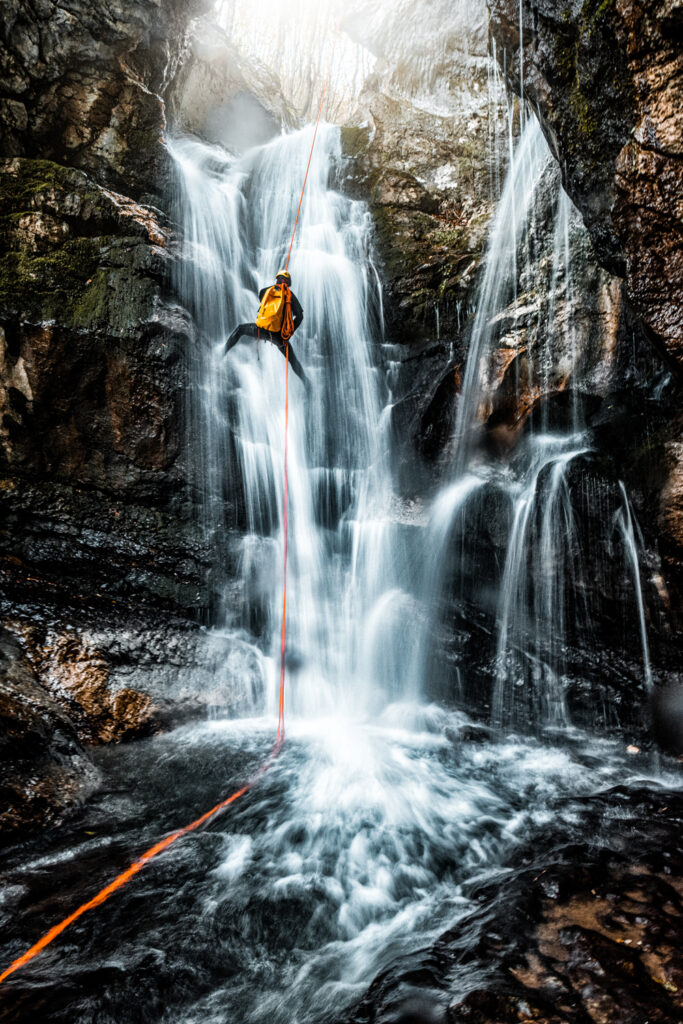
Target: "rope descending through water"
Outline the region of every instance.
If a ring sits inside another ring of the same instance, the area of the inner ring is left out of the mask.
[[[284,450],[284,488],[283,503],[284,567],[279,699],[277,732],[272,752],[255,774],[239,789],[188,825],[173,832],[152,846],[111,882],[93,897],[44,934],[42,938],[15,960],[0,975],[0,985],[16,971],[30,962],[57,937],[88,911],[100,906],[141,871],[148,863],[178,840],[204,825],[249,791],[257,779],[266,772],[282,749],[285,737],[285,720],[284,715],[287,580],[288,522],[288,468],[287,459],[289,342],[286,349]],[[285,266],[288,268],[311,163],[334,57],[334,46],[323,90],[310,151]]]
[[[281,643],[280,680],[278,719],[278,724],[275,745],[275,754],[279,753],[285,738],[284,702],[285,690],[285,681],[286,619],[287,589],[288,524],[288,382],[289,360],[289,345],[287,342],[286,351],[285,392],[284,460],[283,529],[283,593]]]

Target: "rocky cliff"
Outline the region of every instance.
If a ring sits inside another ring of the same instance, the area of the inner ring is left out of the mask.
[[[581,212],[602,265],[624,280],[626,291],[640,327],[680,381],[683,362],[683,238],[680,207],[683,184],[683,57],[680,43],[683,21],[680,4],[666,0],[606,0],[578,0],[565,4],[490,0],[491,30],[511,88],[533,105],[561,168],[566,189]],[[649,443],[649,462],[658,466],[659,486],[648,513],[654,518],[668,577],[680,608],[683,560],[683,453],[680,418],[674,416],[658,433],[658,444]]]
[[[675,331],[681,323],[676,289],[678,224],[672,215],[662,235],[655,223],[663,210],[651,196],[647,228],[639,238],[626,213],[645,201],[645,177],[631,176],[631,200],[625,199],[624,159],[643,150],[644,124],[633,134],[639,94],[642,120],[656,91],[662,141],[676,119],[675,16],[651,8],[641,41],[612,30],[613,4],[575,6],[555,15],[556,5],[523,5],[523,40],[520,48],[518,4],[492,3],[491,10],[492,50],[507,78],[509,103],[498,93],[496,73],[487,64],[485,11],[477,5],[432,3],[411,16],[410,4],[371,12],[360,2],[344,25],[375,52],[379,63],[343,136],[349,158],[348,186],[367,199],[375,217],[377,250],[385,284],[387,341],[396,345],[392,418],[403,459],[402,482],[407,492],[419,492],[452,464],[454,428],[470,345],[483,344],[476,414],[483,457],[514,467],[525,435],[538,427],[566,429],[573,415],[589,430],[596,452],[575,474],[576,514],[593,561],[608,519],[618,513],[621,481],[625,481],[643,533],[646,612],[661,680],[674,678],[681,653],[677,636],[681,608],[680,427]],[[453,580],[455,598],[445,611],[434,645],[448,652],[435,674],[445,684],[438,694],[446,700],[466,664],[467,698],[474,703],[490,690],[490,668],[495,658],[495,615],[480,581],[497,593],[498,569],[506,557],[505,511],[492,491],[467,531],[473,588],[484,594],[462,611],[462,579]],[[580,719],[590,702],[580,664],[609,689],[609,703],[627,710],[642,670],[637,625],[626,613],[633,589],[624,562],[605,549],[589,578],[569,599],[576,608],[587,600],[600,637],[572,637],[571,706]],[[537,114],[551,149],[528,213],[524,213],[534,170],[522,168],[508,215],[529,221],[513,256],[516,266],[514,287],[493,321],[477,324],[472,315],[490,218],[520,122]],[[653,267],[659,258],[667,263],[658,285],[659,311],[641,300],[652,284],[637,280],[636,265]],[[681,193],[671,141],[659,145],[670,206]],[[561,34],[571,67],[558,63],[559,43],[552,33]],[[440,28],[426,43],[426,30],[436,17]],[[524,88],[520,86],[519,53],[524,53]],[[559,176],[576,206],[560,194]]]
[[[626,279],[629,295],[649,335],[675,367],[683,362],[683,324],[680,283],[683,266],[683,243],[680,230],[680,198],[683,187],[683,56],[680,45],[683,17],[679,4],[666,0],[643,0],[639,2],[587,0],[565,4],[521,2],[521,21],[517,2],[490,0],[491,28],[511,86],[532,102],[561,165],[567,190],[583,215],[602,263]]]
[[[193,30],[203,0],[98,6],[47,1],[32,5],[6,3],[0,16],[0,155],[0,565],[3,620],[46,704],[66,716],[78,744],[141,735],[198,706],[196,681],[212,665],[197,624],[209,612],[217,548],[201,524],[189,469],[193,454],[185,406],[189,362],[202,339],[172,288],[180,254],[169,196],[169,160],[163,137],[168,107],[176,125],[236,152],[297,121],[274,69],[244,60],[234,42],[209,21]],[[588,472],[628,482],[645,538],[647,615],[660,643],[665,677],[675,662],[683,560],[683,458],[674,382],[680,355],[680,236],[676,204],[680,195],[680,13],[673,3],[572,3],[557,15],[554,4],[523,4],[521,37],[517,4],[491,0],[491,28],[508,85],[536,110],[559,168],[546,170],[532,226],[520,251],[514,298],[493,323],[478,411],[487,458],[512,461],[519,439],[536,419],[560,425],[577,403],[600,443]],[[489,56],[484,0],[436,0],[420,10],[407,0],[383,7],[356,0],[345,9],[343,30],[372,54],[375,65],[342,132],[346,159],[340,174],[342,187],[367,200],[375,220],[401,488],[408,497],[431,489],[448,468],[489,224],[522,120],[522,104],[505,95]],[[623,628],[618,607],[630,584],[624,574],[591,579],[590,594],[610,640],[593,665],[625,704],[637,668],[637,631]],[[465,623],[448,605],[442,697],[452,696],[454,664],[469,649],[472,688],[488,692],[492,612],[472,604]],[[499,511],[489,501],[471,566],[478,578],[505,557]],[[557,172],[584,219],[566,213],[568,278],[558,286]],[[577,666],[587,652],[577,638]]]
[[[22,669],[34,709],[20,728],[21,708],[3,719],[3,735],[8,743],[38,715],[45,724],[56,708],[53,725],[44,727],[34,773],[50,780],[51,732],[89,742],[115,739],[148,731],[165,719],[176,677],[198,666],[196,620],[208,603],[206,544],[197,530],[186,466],[187,444],[184,419],[185,360],[196,341],[190,316],[177,304],[168,281],[175,254],[172,226],[162,208],[169,184],[164,97],[187,48],[190,26],[203,4],[191,2],[98,5],[48,2],[4,4],[1,15],[0,110],[0,470],[2,617],[28,659]],[[58,786],[40,782],[35,816],[48,818],[77,791],[75,772],[63,801]],[[13,678],[5,658],[5,680]],[[82,749],[72,757],[88,761]]]

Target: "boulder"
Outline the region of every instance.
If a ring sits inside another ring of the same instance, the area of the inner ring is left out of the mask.
[[[0,812],[0,842],[7,842],[19,837],[26,829],[55,823],[62,819],[66,812],[79,804],[97,783],[98,774],[79,740],[74,725],[62,708],[39,683],[24,651],[15,637],[0,626],[0,754],[3,763],[2,794],[2,808]]]

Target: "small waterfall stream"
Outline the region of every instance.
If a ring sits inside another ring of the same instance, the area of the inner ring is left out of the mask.
[[[584,563],[591,558],[590,546],[610,546],[610,520],[605,521],[601,536],[581,537],[570,474],[592,450],[591,436],[582,419],[574,383],[588,341],[576,331],[578,300],[574,288],[570,234],[584,229],[563,188],[537,120],[529,116],[521,132],[489,233],[488,248],[457,411],[451,473],[431,512],[432,564],[443,568],[426,583],[433,588],[433,618],[438,618],[445,579],[459,606],[467,590],[471,606],[480,602],[471,551],[476,535],[485,533],[480,504],[495,491],[497,509],[508,508],[499,575],[486,575],[487,602],[495,592],[496,622],[495,677],[490,700],[491,722],[499,729],[566,729],[571,723],[564,694],[568,685],[566,657],[571,635],[592,630],[591,615],[586,603]],[[540,396],[572,387],[562,429],[550,425],[547,401],[518,438],[516,426],[503,427],[505,442],[515,448],[514,457],[496,461],[486,453],[484,424],[494,409],[495,386],[505,374],[514,375],[517,416],[524,416]],[[624,484],[597,483],[611,494],[634,579],[634,602],[641,640],[646,689],[652,685],[637,547]],[[552,197],[553,213],[549,252],[542,251],[535,207],[542,192]],[[549,266],[548,295],[539,301],[537,275],[544,260]],[[542,340],[534,360],[531,343],[515,340],[522,333],[537,329]],[[432,646],[437,642],[428,627],[420,643]],[[470,545],[463,542],[464,523],[468,519]]]

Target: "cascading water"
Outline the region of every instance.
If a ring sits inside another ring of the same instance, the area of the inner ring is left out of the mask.
[[[525,121],[490,231],[487,255],[457,411],[451,477],[430,514],[431,565],[441,567],[426,578],[425,591],[432,587],[432,617],[438,624],[444,584],[464,617],[477,607],[495,611],[496,640],[489,657],[496,670],[489,703],[492,723],[502,729],[557,729],[569,725],[565,691],[568,684],[566,658],[569,636],[590,629],[590,614],[583,596],[586,586],[583,564],[589,556],[578,526],[570,477],[576,463],[591,451],[591,436],[582,424],[575,387],[570,389],[569,412],[562,429],[550,429],[547,401],[519,440],[514,419],[522,420],[541,396],[561,392],[577,377],[588,339],[577,330],[577,300],[573,282],[571,234],[580,231],[578,216],[562,187],[538,122],[532,116]],[[498,544],[499,574],[484,571],[475,554],[478,535],[485,535],[486,501],[494,504],[498,521],[505,519],[505,541]],[[634,579],[647,687],[651,682],[636,548],[625,491],[619,520],[630,562],[635,566]],[[495,462],[486,447],[485,422],[494,422],[501,378],[509,392],[501,429],[505,445],[516,446],[515,456]],[[541,198],[552,211],[552,229],[543,243],[535,209]],[[420,646],[434,647],[434,635],[428,622]],[[547,294],[541,302],[538,297],[539,275],[547,275]]]
[[[289,468],[289,561],[287,631],[291,682],[287,694],[287,711],[311,714],[369,707],[386,680],[401,676],[382,667],[396,663],[409,603],[405,533],[391,518],[392,499],[387,432],[381,423],[381,381],[372,356],[372,329],[378,321],[379,286],[369,255],[369,214],[365,207],[328,188],[328,177],[340,159],[338,131],[323,126],[315,149],[292,264],[293,288],[304,308],[304,328],[291,340],[312,381],[308,393],[290,370]],[[261,607],[261,643],[267,659],[277,652],[282,578],[282,542],[284,419],[284,360],[271,344],[244,341],[224,357],[225,310],[238,322],[255,320],[258,288],[274,279],[293,223],[312,129],[283,137],[231,164],[218,176],[210,168],[216,152],[190,139],[172,142],[181,177],[192,281],[188,281],[193,307],[208,344],[199,362],[194,399],[201,411],[193,418],[203,432],[203,475],[214,483],[213,507],[219,509],[232,480],[242,480],[247,523],[239,558],[245,587],[242,625]],[[234,610],[224,607],[225,625],[236,626]],[[226,435],[232,436],[233,469],[226,448]],[[217,274],[215,292],[205,281]],[[271,684],[269,711],[276,694]]]

